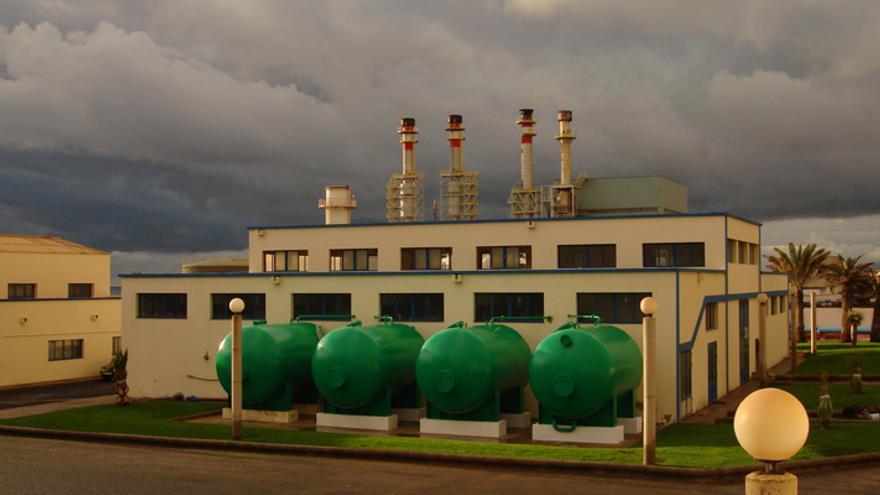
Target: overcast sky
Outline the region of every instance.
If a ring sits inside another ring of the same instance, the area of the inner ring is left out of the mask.
[[[463,113],[466,128],[465,165],[480,171],[480,217],[507,216],[506,194],[518,177],[518,129],[513,122],[520,107],[536,108],[536,179],[548,183],[558,174],[558,144],[552,139],[557,109],[572,109],[578,138],[573,145],[575,169],[591,176],[664,175],[689,186],[692,211],[727,211],[765,222],[764,245],[813,241],[838,251],[880,260],[880,48],[880,1],[867,1],[546,0],[311,2],[240,0],[4,0],[0,5],[0,232],[52,233],[114,252],[114,272],[178,270],[179,261],[245,250],[247,225],[321,223],[323,216],[314,204],[326,183],[350,183],[359,199],[356,222],[382,220],[385,181],[399,167],[398,120],[404,114],[415,117],[419,127],[418,168],[426,174],[428,201],[437,197],[440,170],[449,166],[443,124],[448,113]]]

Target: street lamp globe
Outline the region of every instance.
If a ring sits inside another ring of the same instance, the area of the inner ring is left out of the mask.
[[[649,296],[642,299],[640,303],[640,308],[643,314],[648,315],[652,315],[656,312],[658,308],[658,304],[655,298]]]
[[[762,292],[757,295],[757,299],[760,304],[765,304],[768,302],[769,298],[767,294],[763,292]]]
[[[230,311],[234,314],[238,314],[242,313],[245,307],[244,301],[240,298],[233,298],[229,303],[229,307]]]
[[[752,392],[739,406],[734,417],[734,430],[739,443],[754,459],[768,463],[774,463],[790,459],[804,446],[809,433],[809,420],[806,410],[799,400],[788,392],[774,388],[765,388]]]

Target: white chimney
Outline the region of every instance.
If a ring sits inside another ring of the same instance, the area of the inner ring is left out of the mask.
[[[351,224],[351,210],[357,207],[357,202],[351,192],[350,186],[346,185],[329,185],[325,187],[325,197],[318,200],[318,207],[325,211],[325,225],[347,224]]]

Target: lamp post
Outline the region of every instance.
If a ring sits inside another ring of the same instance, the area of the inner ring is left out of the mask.
[[[232,362],[231,369],[232,377],[231,398],[232,420],[232,440],[241,440],[242,394],[243,396],[242,381],[242,318],[241,314],[245,306],[243,300],[239,298],[233,298],[228,305],[232,315],[231,321],[232,325]]]
[[[811,355],[815,355],[817,352],[817,335],[818,337],[817,325],[816,292],[811,290],[810,295],[810,348]]]
[[[766,293],[762,292],[757,295],[757,299],[759,303],[759,342],[757,359],[757,363],[759,382],[762,388],[766,387],[768,383],[766,355],[766,337],[767,303],[769,299]]]
[[[754,458],[765,464],[765,471],[755,471],[746,476],[745,495],[771,494],[784,495],[797,494],[797,477],[779,468],[779,463],[789,459],[801,449],[806,441],[809,433],[809,419],[806,411],[800,401],[788,392],[774,388],[765,388],[754,392],[744,399],[737,409],[734,420],[734,428],[737,439],[741,446]]]
[[[652,297],[646,297],[639,302],[642,313],[646,315],[643,319],[643,438],[643,465],[652,465],[656,463],[655,449],[656,445],[656,389],[654,381],[654,362],[656,343],[656,328],[654,314],[658,308],[657,301]]]

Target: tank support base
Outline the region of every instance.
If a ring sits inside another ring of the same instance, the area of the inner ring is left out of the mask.
[[[643,432],[642,425],[642,417],[626,418],[622,417],[618,419],[618,425],[624,426],[624,434],[639,434]]]
[[[479,437],[490,438],[501,438],[507,434],[507,424],[505,420],[493,421],[479,421],[438,419],[424,418],[420,420],[420,434]]]
[[[501,418],[507,422],[508,428],[517,429],[526,429],[531,427],[531,412],[523,412],[518,414],[508,413],[502,413]]]
[[[398,416],[394,414],[387,416],[379,416],[357,415],[326,413],[316,413],[316,425],[319,427],[324,427],[354,429],[388,431],[396,429],[398,425]]]
[[[397,415],[399,421],[408,422],[418,422],[422,418],[426,416],[427,407],[421,407],[419,408],[396,408],[392,409],[392,413]]]
[[[619,444],[624,441],[624,426],[620,425],[611,427],[579,426],[571,432],[563,432],[557,431],[551,424],[534,424],[532,427],[532,441],[555,442],[580,443],[587,444],[604,444],[608,445]]]
[[[290,423],[298,421],[299,417],[299,412],[295,409],[287,411],[259,410],[249,409],[242,409],[242,420],[250,422],[279,423]],[[222,408],[222,419],[232,419],[231,408]]]

